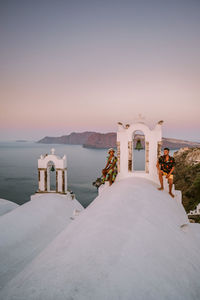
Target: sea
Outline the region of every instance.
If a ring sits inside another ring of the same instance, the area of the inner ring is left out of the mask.
[[[0,198],[12,201],[20,205],[25,203],[30,200],[30,196],[34,194],[38,188],[38,180],[37,161],[40,157],[41,154],[51,153],[51,148],[55,148],[55,154],[62,157],[63,155],[67,155],[67,172],[68,190],[73,191],[75,194],[77,200],[86,208],[98,195],[97,188],[91,184],[101,175],[101,171],[105,167],[108,154],[107,153],[107,149],[95,149],[85,148],[80,145],[47,144],[26,141],[14,142],[7,141],[9,142],[0,142]],[[144,150],[136,151],[133,152],[135,156],[134,165],[135,170],[144,170]],[[51,183],[54,179],[53,185],[55,186],[55,172],[51,172]]]

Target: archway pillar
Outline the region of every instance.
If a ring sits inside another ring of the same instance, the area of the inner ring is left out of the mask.
[[[158,141],[157,144],[157,157],[158,159],[161,155],[162,143],[162,142],[163,141]]]
[[[132,168],[134,167],[132,167],[133,163],[132,164],[133,160],[133,141],[128,141],[128,172],[132,172]]]
[[[44,192],[45,192],[46,183],[45,182],[45,178],[46,178],[45,176],[46,172],[46,168],[38,168],[38,185],[39,191]]]
[[[57,174],[56,185],[56,191],[59,193],[66,193],[67,191],[67,168],[57,168],[56,170]]]
[[[145,172],[148,173],[149,173],[149,143],[147,140],[145,143]]]
[[[118,166],[118,173],[117,180],[119,180],[121,178],[128,176],[128,141],[127,132],[122,131],[118,131],[117,134],[117,148]]]
[[[120,171],[120,143],[121,142],[117,141],[117,162],[118,174]]]

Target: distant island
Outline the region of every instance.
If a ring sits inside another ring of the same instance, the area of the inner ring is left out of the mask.
[[[16,140],[16,142],[27,142],[27,140]]]
[[[51,137],[47,136],[36,142],[38,143],[51,144],[62,144],[81,145],[86,148],[105,149],[105,148],[116,147],[116,143],[117,135],[115,132],[103,133],[93,132],[88,131],[80,133],[72,132],[71,134],[58,137]],[[191,148],[196,147],[200,147],[200,143],[196,142],[187,141],[179,139],[171,138],[162,138],[162,148],[167,147],[171,149],[172,150],[179,149],[185,147],[189,147]],[[144,136],[138,134],[136,138],[140,138],[141,140],[142,145],[144,146]]]

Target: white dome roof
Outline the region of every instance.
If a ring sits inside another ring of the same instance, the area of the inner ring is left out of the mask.
[[[19,274],[4,287],[0,294],[3,300],[14,299],[26,300],[53,299],[64,300],[68,299],[81,300],[111,300],[122,299],[151,300],[162,299],[179,300],[197,299],[200,294],[199,280],[200,276],[200,226],[196,224],[189,224],[187,217],[182,206],[176,199],[172,199],[166,191],[158,191],[155,184],[143,178],[128,178],[115,183],[109,188],[105,189],[100,196],[65,229],[61,232],[59,236]]]

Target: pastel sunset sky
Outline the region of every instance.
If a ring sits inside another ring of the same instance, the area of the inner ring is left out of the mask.
[[[81,132],[86,130],[102,132],[116,131],[118,121],[131,124],[140,113],[146,118],[147,123],[153,126],[160,120],[164,120],[163,136],[172,137],[196,141],[200,141],[200,0],[120,0],[90,0],[53,0],[43,1],[31,0],[17,1],[5,0],[0,2],[0,140],[24,139],[35,140],[48,136],[58,136],[75,131]]]

